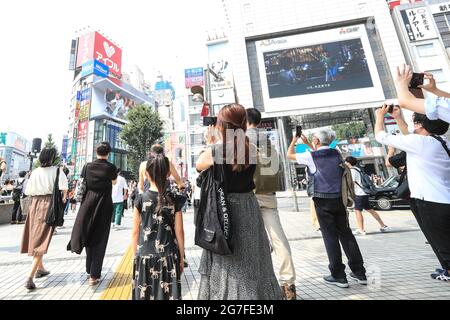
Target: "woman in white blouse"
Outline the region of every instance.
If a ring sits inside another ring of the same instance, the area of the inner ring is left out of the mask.
[[[31,202],[29,208],[24,230],[21,247],[21,253],[26,253],[30,256],[33,256],[33,264],[25,286],[28,290],[32,290],[36,288],[32,278],[40,278],[48,275],[49,271],[44,268],[42,259],[44,254],[46,254],[55,228],[50,226],[45,223],[46,214],[51,203],[51,197],[57,174],[57,167],[53,166],[57,153],[56,149],[52,148],[44,148],[39,155],[40,167],[34,170],[31,175],[24,191],[26,195],[31,197]],[[65,201],[67,196],[68,183],[66,175],[61,172],[59,176],[59,188],[63,193],[63,201]]]

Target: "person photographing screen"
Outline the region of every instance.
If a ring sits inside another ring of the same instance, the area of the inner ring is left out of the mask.
[[[397,80],[396,78],[399,105],[403,108],[415,112],[426,115],[429,120],[437,120],[439,119],[450,123],[450,94],[437,88],[436,81],[431,73],[423,73],[423,78],[428,82],[417,86],[419,88],[435,95],[435,97],[428,97],[425,99],[416,98],[410,91],[410,85],[414,74],[410,66],[404,65],[397,68]]]

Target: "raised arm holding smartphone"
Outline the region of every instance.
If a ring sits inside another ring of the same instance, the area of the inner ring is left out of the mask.
[[[423,79],[428,81],[427,83],[417,84],[421,77],[417,73],[413,82],[414,74],[410,66],[404,65],[397,68],[397,75],[396,79],[398,94],[399,105],[403,108],[417,113],[426,114],[430,120],[435,120],[440,119],[447,122],[450,122],[450,94],[441,90],[437,89],[435,81],[431,73],[423,73]],[[438,96],[440,98],[429,97],[425,99],[417,98],[411,91],[415,85],[420,89],[428,91]]]

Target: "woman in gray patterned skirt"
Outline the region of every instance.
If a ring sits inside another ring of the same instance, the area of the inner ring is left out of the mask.
[[[217,128],[222,142],[213,146],[216,155],[214,158],[211,147],[207,149],[200,156],[196,165],[198,171],[203,171],[212,166],[223,166],[227,187],[228,201],[232,219],[232,242],[233,254],[229,256],[223,256],[204,250],[202,256],[199,269],[201,276],[198,299],[203,300],[278,300],[282,298],[282,293],[277,281],[273,268],[268,237],[266,233],[259,206],[253,191],[254,187],[253,177],[256,167],[256,146],[250,144],[245,135],[247,120],[245,108],[237,104],[232,104],[222,108],[218,115]],[[214,128],[210,127],[207,136],[208,144],[213,144],[213,138],[211,132]],[[234,150],[234,158],[227,162],[227,150]],[[245,146],[245,157],[242,150],[239,146]],[[217,155],[223,156],[223,162]]]

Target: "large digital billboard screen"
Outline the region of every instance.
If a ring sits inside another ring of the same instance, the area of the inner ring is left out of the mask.
[[[104,91],[98,88],[94,88],[93,95],[93,102],[91,108],[91,117],[97,117],[101,115],[104,115],[108,117],[123,120],[125,120],[128,112],[131,109],[137,104],[131,97],[122,90],[117,89],[113,88],[108,88]]]
[[[264,53],[265,70],[267,79],[270,98],[274,98],[334,91],[373,87],[373,85],[364,50],[360,39],[348,40],[303,47],[301,47]]]
[[[340,28],[264,40],[256,42],[264,101],[265,111],[272,112],[360,103],[384,100],[384,96],[370,45],[364,25],[359,25],[346,28]]]

